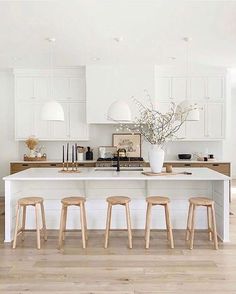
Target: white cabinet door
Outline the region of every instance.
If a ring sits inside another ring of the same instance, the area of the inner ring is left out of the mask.
[[[185,77],[172,77],[171,82],[171,97],[173,100],[177,100],[180,101],[185,100],[186,94],[186,84],[187,82]]]
[[[24,102],[19,102],[15,107],[15,138],[19,140],[21,139],[25,139],[32,135],[36,136],[35,135],[35,125],[34,110],[35,108],[34,103]]]
[[[70,139],[73,140],[88,140],[88,126],[86,122],[86,104],[83,102],[80,103],[78,102],[76,103],[69,103],[69,119]]]
[[[76,77],[74,78],[70,78],[69,81],[69,96],[70,100],[75,101],[85,101],[86,99],[86,93],[85,80],[85,76],[84,78],[80,77]]]
[[[37,77],[35,78],[34,79],[34,95],[37,101],[45,101],[51,98],[50,95],[50,82],[48,77]]]
[[[52,141],[53,139],[58,140],[63,140],[70,139],[69,130],[69,112],[68,103],[64,102],[66,103],[61,102],[62,108],[63,106],[64,114],[65,117],[64,121],[55,121],[51,123],[52,125]]]
[[[224,104],[222,103],[208,103],[207,106],[207,137],[216,139],[224,138],[224,123],[225,119],[224,112]]]
[[[34,78],[32,77],[16,77],[15,80],[15,99],[18,101],[26,101],[31,102],[36,98],[34,92]]]
[[[162,101],[167,101],[171,99],[172,99],[171,94],[171,78],[169,77],[157,77],[155,81],[155,89],[157,100]]]
[[[206,92],[206,79],[203,77],[191,77],[190,80],[190,84],[189,82],[190,88],[190,98],[193,100],[201,100],[205,99],[207,95]]]
[[[206,136],[206,104],[202,103],[198,103],[196,102],[199,108],[200,116],[200,117],[199,121],[187,121],[186,124],[186,138],[189,139],[204,139]]]
[[[67,77],[59,77],[55,76],[53,81],[54,97],[56,100],[61,101],[66,101],[70,98],[69,83],[69,78]]]
[[[224,78],[222,77],[207,77],[207,98],[213,100],[220,100],[224,99]]]
[[[36,137],[41,139],[42,140],[49,140],[51,137],[51,122],[42,120],[41,115],[42,117],[42,108],[44,104],[45,103],[35,103],[34,106],[34,119],[35,131],[35,135]]]

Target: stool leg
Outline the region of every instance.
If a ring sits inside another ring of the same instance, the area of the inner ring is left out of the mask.
[[[104,248],[107,248],[108,246],[109,232],[110,230],[111,220],[112,206],[109,202],[108,204],[107,217],[106,224],[105,239],[105,243]]]
[[[63,221],[63,225],[62,236],[62,240],[65,241],[66,227],[67,219],[67,215],[68,207],[66,206],[64,206]]]
[[[21,240],[24,241],[24,233],[26,221],[26,207],[24,204],[23,209],[22,224],[22,231]]]
[[[170,244],[172,249],[174,248],[174,244],[173,235],[171,222],[170,215],[169,207],[168,202],[165,206],[164,204],[165,208],[165,214],[167,227],[167,231],[169,236]]]
[[[191,222],[190,237],[190,247],[188,248],[193,249],[194,234],[195,218],[195,205],[191,205],[194,207],[192,207]]]
[[[46,222],[45,213],[43,201],[41,204],[40,202],[41,209],[42,223],[43,226],[44,240],[47,241],[47,237]]]
[[[16,211],[16,218],[15,229],[14,236],[13,245],[13,249],[17,248],[16,247],[17,238],[18,232],[19,220],[20,210],[20,206],[21,205],[17,204]]]
[[[39,218],[39,204],[36,204],[35,207],[35,214],[36,226],[37,242],[37,249],[40,249],[40,233]]]
[[[212,219],[213,233],[214,243],[214,247],[217,251],[218,248],[218,244],[217,233],[216,225],[215,210],[214,205],[213,203],[211,207]]]
[[[83,208],[84,204],[82,203],[81,202],[80,209],[80,214],[81,224],[82,240],[83,249],[87,248],[86,247],[86,241],[85,230],[84,215],[84,206]]]
[[[64,222],[64,210],[65,206],[62,204],[61,212],[60,223],[59,238],[58,245],[58,249],[61,249],[63,240],[63,236]]]
[[[150,233],[151,217],[151,212],[152,204],[148,203],[147,207],[146,222],[146,227],[145,238],[146,242],[145,247],[147,249],[149,248],[150,240]]]
[[[208,232],[209,240],[212,241],[212,222],[211,209],[208,205],[207,208],[207,212],[208,228]]]
[[[125,204],[126,212],[127,228],[128,232],[129,246],[130,249],[132,249],[132,235],[131,224],[131,220],[130,213],[129,204],[127,203]]]
[[[189,204],[188,217],[187,222],[186,235],[185,240],[188,241],[189,239],[190,232],[191,228],[192,215],[193,207],[191,203]]]
[[[88,240],[87,229],[87,219],[86,215],[85,204],[83,204],[84,215],[84,219],[85,231],[85,236],[86,240]]]

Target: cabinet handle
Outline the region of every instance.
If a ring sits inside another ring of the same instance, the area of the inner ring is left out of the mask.
[[[78,166],[84,166],[86,164],[79,163]]]
[[[22,166],[30,166],[27,164],[22,164]]]
[[[191,166],[191,164],[184,164],[184,166]]]
[[[213,166],[219,166],[219,164],[213,164]]]
[[[55,165],[57,164],[54,163],[50,164],[50,166],[57,166]]]

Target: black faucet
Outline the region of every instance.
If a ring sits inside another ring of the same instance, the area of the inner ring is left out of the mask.
[[[119,172],[120,172],[120,160],[119,149],[117,152],[117,164],[113,165],[112,166],[112,167],[116,167],[116,171]]]

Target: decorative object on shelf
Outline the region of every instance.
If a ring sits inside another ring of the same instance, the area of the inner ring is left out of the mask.
[[[69,151],[70,147],[68,142],[66,145],[66,151],[65,149],[65,145],[62,146],[62,164],[63,168],[58,172],[71,173],[77,173],[81,172],[78,169],[78,160],[77,151],[78,147],[76,143],[74,144],[76,145],[72,145],[71,150],[71,168],[70,170],[69,163]],[[65,157],[65,152],[66,154],[66,160]]]
[[[111,146],[99,146],[98,150],[98,154],[99,158],[104,159],[106,159],[113,158],[117,152],[117,147]]]
[[[153,104],[149,98],[150,107],[145,106],[136,99],[133,99],[138,106],[139,112],[139,116],[134,120],[134,125],[129,127],[130,132],[137,132],[141,134],[150,144],[149,153],[149,157],[150,165],[152,172],[156,173],[160,173],[162,169],[164,160],[164,152],[163,147],[166,142],[175,138],[177,133],[187,119],[188,115],[195,107],[195,105],[192,105],[187,108],[181,109],[183,108],[176,107],[175,103],[171,103],[169,111],[165,113],[161,113]]]
[[[178,107],[181,109],[187,109],[192,106],[190,105],[195,105],[195,107],[190,111],[189,111],[187,116],[186,121],[199,121],[200,117],[199,109],[196,103],[194,103],[188,99],[189,91],[188,87],[189,83],[188,81],[189,75],[189,45],[191,40],[192,39],[188,37],[184,37],[183,40],[186,44],[186,83],[185,96],[185,100],[179,103],[177,107]]]
[[[76,152],[78,156],[78,161],[83,161],[84,160],[84,156],[85,148],[82,146],[76,146],[76,148],[77,152]]]
[[[118,149],[125,149],[127,158],[128,157],[141,157],[141,134],[139,133],[116,133],[112,135],[112,144]]]
[[[172,165],[171,164],[167,164],[166,167],[166,173],[172,173],[173,171]]]
[[[24,156],[24,161],[46,161],[47,159],[47,157],[45,153],[40,157],[35,156],[33,157],[28,157],[25,153]]]
[[[86,155],[86,160],[93,160],[93,153],[90,147],[88,145]]]
[[[111,104],[108,110],[108,115],[107,113],[108,120],[116,121],[122,123],[126,123],[131,121],[131,111],[129,106],[128,103],[122,100],[117,100]]]
[[[38,139],[33,136],[29,137],[25,142],[26,145],[29,149],[30,150],[29,157],[33,158],[37,157],[34,155],[36,155],[35,153],[36,147],[38,143]]]
[[[53,45],[55,42],[56,41],[55,38],[47,38],[46,40],[51,44],[50,49],[50,65],[51,69],[50,82],[51,94],[50,92],[51,98],[52,100],[47,102],[43,105],[41,114],[42,120],[53,121],[64,121],[64,111],[61,104],[56,101],[54,95],[54,81],[53,62]]]

